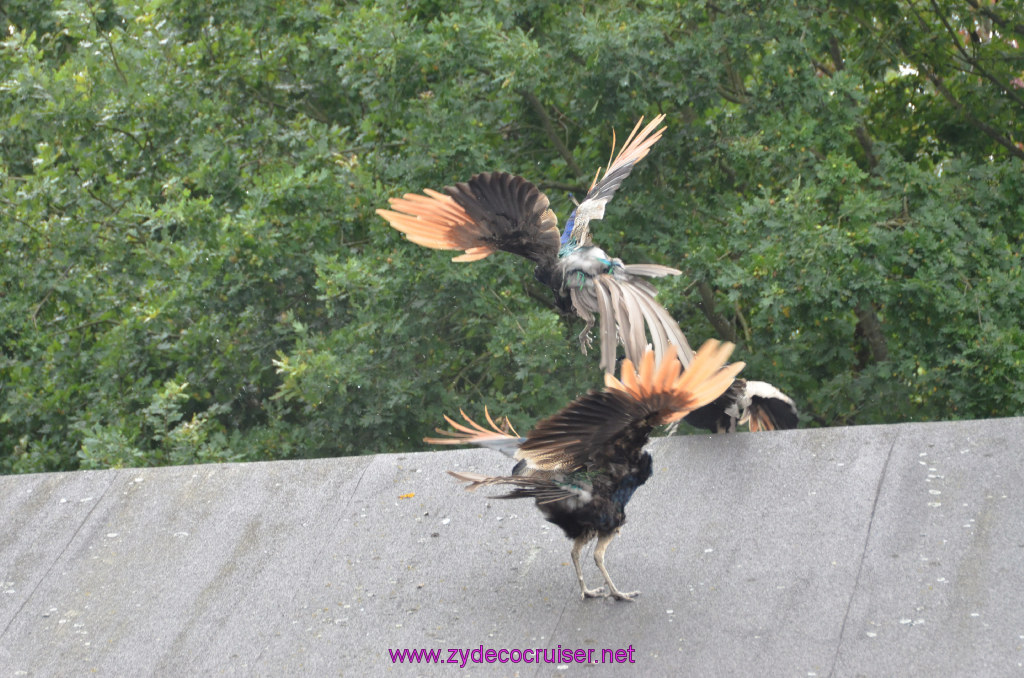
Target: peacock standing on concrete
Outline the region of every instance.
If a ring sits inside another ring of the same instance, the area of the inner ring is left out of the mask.
[[[413,242],[434,249],[465,250],[452,260],[460,262],[480,260],[499,250],[519,255],[535,262],[535,278],[552,289],[558,309],[581,317],[587,325],[578,337],[584,355],[591,341],[590,332],[599,316],[601,367],[607,373],[614,373],[617,342],[624,344],[626,357],[638,365],[648,344],[647,331],[659,361],[672,344],[685,366],[693,359],[693,352],[678,324],[655,299],[656,289],[647,279],[682,273],[677,269],[655,264],[625,264],[594,244],[589,223],[604,216],[605,206],[626,177],[662,136],[664,115],[659,115],[642,129],[643,118],[636,125],[617,156],[613,137],[612,159],[602,177],[599,170],[585,198],[570,215],[560,235],[548,198],[537,186],[522,177],[504,172],[483,172],[466,182],[446,187],[443,193],[426,188],[423,194],[410,194],[388,200],[392,209],[380,209],[376,212]]]
[[[444,417],[455,431],[436,430],[445,437],[424,439],[431,443],[480,445],[500,450],[518,460],[509,476],[489,476],[468,472],[449,471],[457,480],[468,482],[467,490],[493,485],[510,485],[514,489],[499,498],[533,498],[546,519],[560,527],[573,542],[571,553],[582,597],[611,596],[619,600],[632,600],[639,592],[622,592],[615,586],[604,564],[607,547],[626,521],[625,508],[636,489],[652,475],[652,457],[643,449],[654,426],[673,422],[722,395],[745,364],[737,363],[723,367],[734,346],[711,340],[705,343],[685,371],[674,353],[657,360],[650,348],[643,354],[637,370],[629,358],[622,362],[621,379],[605,373],[605,389],[583,394],[554,415],[538,423],[525,437],[518,437],[506,418],[500,427],[487,413],[489,429],[474,422],[462,412],[466,425]],[[594,558],[608,588],[587,589],[580,563],[581,549],[596,538]]]

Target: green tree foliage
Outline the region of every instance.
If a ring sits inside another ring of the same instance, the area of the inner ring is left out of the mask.
[[[606,157],[613,127],[622,135],[640,115],[668,114],[669,131],[625,185],[596,229],[600,243],[626,260],[675,264],[685,275],[659,285],[662,299],[695,344],[712,335],[736,341],[749,376],[774,382],[797,399],[808,426],[1024,414],[1024,333],[1021,328],[1024,147],[1018,122],[1024,111],[1024,8],[995,0],[904,2],[594,2],[559,6],[548,2],[234,2],[17,0],[0,5],[0,473],[352,454],[417,449],[444,412],[490,408],[526,426],[601,379],[595,362],[575,349],[580,323],[558,316],[527,262],[501,255],[470,265],[408,243],[373,213],[390,195],[453,183],[490,168],[518,172],[543,186],[563,219]]]

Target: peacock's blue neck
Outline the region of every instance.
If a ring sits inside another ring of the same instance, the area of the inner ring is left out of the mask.
[[[612,495],[612,499],[623,507],[627,504],[638,487],[643,483],[638,476],[638,474],[631,474],[623,479]]]
[[[575,224],[576,210],[574,210],[569,216],[566,222],[560,241],[563,248],[569,244],[574,242],[572,234]]]

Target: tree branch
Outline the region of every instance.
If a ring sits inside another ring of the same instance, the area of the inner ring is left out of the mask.
[[[566,162],[570,170],[577,176],[581,176],[583,172],[575,160],[571,152],[558,135],[550,118],[540,99],[533,92],[520,88],[519,93],[538,116],[546,135],[559,154]]]
[[[937,17],[942,24],[961,57],[980,75],[996,86],[1003,94],[1011,99],[1020,107],[1024,108],[1024,101],[1014,92],[1013,87],[1006,83],[1002,82],[981,65],[977,59],[965,50],[956,32],[949,23],[946,17],[942,15],[941,9],[934,0],[930,1]]]
[[[959,112],[968,123],[981,131],[991,139],[1006,149],[1012,155],[1024,161],[1024,151],[1016,146],[1011,139],[1004,136],[999,130],[976,117],[945,85],[943,78],[927,64],[921,62],[914,64],[919,73],[923,73],[934,86],[941,96]],[[923,30],[928,30],[928,24],[918,11],[914,10],[914,18]],[[901,45],[901,49],[907,57],[911,56],[906,48]],[[968,63],[975,63],[968,58]],[[985,73],[981,73],[983,78]]]
[[[873,151],[873,143],[866,129],[863,124],[858,124],[854,130],[854,134],[864,153],[868,171],[874,170],[878,164],[878,160]],[[844,69],[844,62],[841,51],[841,47],[837,39],[834,36],[829,39],[829,50],[834,66],[833,72],[837,72]]]
[[[858,319],[858,327],[868,344],[874,362],[878,363],[886,361],[888,357],[887,345],[882,326],[873,305],[864,305],[858,304],[854,309]]]
[[[1004,30],[1009,30],[1014,32],[1019,36],[1024,37],[1024,24],[1013,24],[999,15],[990,7],[983,7],[975,0],[966,0],[967,4],[971,6],[976,11],[982,14],[999,26]]]
[[[974,116],[967,108],[945,85],[941,77],[925,65],[918,65],[919,72],[923,72],[936,88],[939,93],[957,110],[961,113],[968,122],[980,130],[998,144],[1002,146],[1012,155],[1024,161],[1024,150],[1020,149],[997,129]]]
[[[736,342],[736,337],[735,330],[729,320],[715,310],[714,290],[707,282],[700,282],[697,286],[698,292],[701,299],[698,306],[712,325],[718,338],[725,341]]]
[[[742,312],[738,300],[734,305],[734,310],[736,314],[736,318],[743,332],[746,342],[749,347],[753,342],[752,333],[750,327],[745,318]]]
[[[874,170],[878,164],[877,156],[873,152],[873,143],[866,129],[863,125],[857,125],[853,131],[862,149],[865,154],[865,158],[869,171]]]
[[[749,92],[747,92],[743,79],[736,70],[731,59],[728,55],[724,55],[723,60],[728,83],[724,84],[720,82],[716,84],[716,88],[720,96],[729,101],[738,105],[746,105],[749,100]]]

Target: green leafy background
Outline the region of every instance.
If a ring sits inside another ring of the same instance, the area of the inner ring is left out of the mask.
[[[505,254],[467,265],[407,242],[373,213],[392,195],[453,183],[485,170],[511,170],[541,185],[563,219],[607,157],[613,128],[622,137],[639,117],[666,113],[668,131],[626,183],[595,230],[601,245],[627,261],[673,264],[685,274],[659,284],[660,297],[695,345],[712,336],[735,341],[749,377],[771,381],[798,400],[804,427],[1024,415],[1022,236],[1024,232],[1024,66],[1022,5],[986,0],[911,2],[481,2],[137,1],[13,0],[0,10],[0,473],[362,454],[417,449],[445,413],[481,414],[484,404],[525,428],[601,380],[596,360],[577,353],[578,321],[558,316],[527,262]]]

